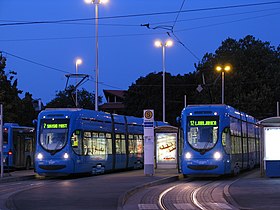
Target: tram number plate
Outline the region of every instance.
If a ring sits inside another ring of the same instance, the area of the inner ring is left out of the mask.
[[[197,164],[202,165],[203,165],[207,164],[207,160],[199,160],[198,159]]]

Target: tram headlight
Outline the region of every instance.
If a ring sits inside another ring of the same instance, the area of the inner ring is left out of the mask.
[[[65,158],[63,159],[68,159],[69,157],[68,153],[64,153],[63,157]]]
[[[38,153],[37,155],[37,159],[42,160],[43,158],[43,157],[42,153]]]
[[[215,160],[220,160],[222,158],[222,154],[219,152],[215,152],[213,156]]]
[[[190,152],[187,152],[185,155],[186,160],[187,159],[190,159],[192,156]]]

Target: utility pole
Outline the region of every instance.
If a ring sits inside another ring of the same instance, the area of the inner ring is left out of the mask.
[[[0,145],[1,161],[1,178],[3,178],[3,170],[4,172],[3,161],[4,156],[3,153],[3,105],[1,102],[0,107]]]

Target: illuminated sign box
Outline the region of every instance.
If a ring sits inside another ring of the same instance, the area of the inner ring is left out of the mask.
[[[201,121],[191,120],[189,125],[192,126],[217,126],[218,124],[219,123],[215,120],[214,122],[214,120],[210,121]]]
[[[264,128],[265,149],[265,160],[280,160],[280,154],[279,150],[280,146],[280,128],[276,127],[266,127],[268,128]]]
[[[47,129],[67,129],[68,128],[68,124],[64,123],[44,123],[44,128]]]
[[[177,148],[177,134],[175,133],[157,133],[156,136],[157,143],[156,147],[157,153],[157,162],[160,163],[176,163]]]
[[[216,116],[207,116],[201,117],[201,116],[199,117],[188,117],[189,126],[193,127],[204,126],[218,126],[219,120],[220,119]]]

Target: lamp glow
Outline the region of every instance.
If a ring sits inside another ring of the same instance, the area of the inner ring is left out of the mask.
[[[38,159],[41,160],[43,159],[43,155],[40,153],[38,153],[37,156]]]
[[[82,64],[82,59],[78,58],[77,60],[76,58],[76,65],[78,65]]]
[[[217,160],[221,159],[222,156],[220,152],[215,152],[213,156],[215,160]]]
[[[161,47],[162,45],[161,41],[157,40],[156,40],[154,44],[156,47]]]
[[[185,155],[186,160],[187,159],[190,159],[192,156],[190,152],[187,152]]]
[[[173,45],[173,41],[171,40],[167,40],[167,43],[166,41],[165,46],[170,47],[174,46]]]
[[[85,3],[90,4],[94,2],[91,0],[84,0]]]
[[[68,159],[69,157],[68,153],[66,153],[63,155],[64,159]]]
[[[215,68],[217,71],[221,71],[222,69],[223,68],[219,65],[218,64]]]

